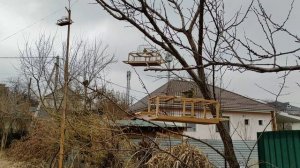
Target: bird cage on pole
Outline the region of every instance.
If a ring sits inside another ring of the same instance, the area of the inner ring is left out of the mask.
[[[130,52],[128,55],[128,60],[123,62],[132,66],[159,66],[165,62],[160,53],[157,49],[145,46],[139,46],[138,50],[133,52]]]
[[[58,22],[56,24],[59,26],[63,26],[72,24],[74,22],[70,19],[68,18],[70,17],[64,16],[60,19],[56,21]]]

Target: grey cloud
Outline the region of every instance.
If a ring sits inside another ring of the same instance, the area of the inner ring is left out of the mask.
[[[92,39],[96,37],[102,39],[104,43],[109,45],[110,53],[115,54],[118,60],[117,64],[112,65],[107,78],[120,85],[125,86],[126,76],[126,70],[132,70],[132,88],[143,91],[144,90],[137,76],[129,66],[121,62],[127,58],[128,53],[137,49],[138,45],[146,43],[143,40],[143,35],[134,29],[127,27],[129,24],[115,20],[98,5],[88,3],[93,0],[88,1],[84,0],[72,1],[76,2],[72,8],[72,16],[74,23],[71,31],[73,38],[82,37]],[[65,28],[58,28],[55,24],[56,20],[62,16],[66,15],[64,8],[67,2],[59,0],[30,0],[26,1],[14,0],[0,2],[0,24],[1,28],[0,33],[0,39],[13,33],[33,23],[37,22],[39,23],[14,36],[4,42],[0,42],[0,51],[1,55],[10,56],[14,56],[18,55],[18,43],[23,40],[23,36],[29,34],[33,39],[38,32],[52,32],[58,31],[58,39],[65,40]],[[280,80],[270,80],[279,76],[275,74],[269,75],[250,73],[235,73],[230,72],[226,76],[225,84],[229,84],[228,89],[254,98],[263,99],[273,98],[271,96],[255,86],[255,83],[265,86],[273,90],[277,90]],[[290,95],[281,97],[281,101],[289,101],[300,106],[299,88],[295,83],[298,79],[299,71],[291,74],[288,80],[288,84],[289,88],[286,88],[285,92],[292,92]],[[150,74],[155,75],[154,72],[144,72],[142,67],[136,69],[144,81],[149,91],[151,91],[163,84],[165,80],[160,80],[156,81],[148,76]],[[293,15],[289,23],[289,27],[294,31],[298,31],[300,22],[298,20],[300,6],[299,2],[295,2],[295,7]],[[270,2],[265,1],[274,13],[274,17],[280,16],[282,9],[282,1],[278,0]],[[250,23],[245,27],[249,29],[253,25],[249,32],[258,40],[264,40],[262,36],[257,36],[254,25]],[[229,11],[232,7],[239,8],[238,2],[241,4],[245,1],[237,1],[227,0],[229,3],[227,6]],[[5,75],[0,73],[1,79],[8,74],[3,68],[7,61],[0,59],[0,71],[5,72]],[[132,92],[134,96],[142,97],[142,94]],[[291,45],[283,42],[282,47],[288,47]],[[16,74],[15,70],[11,68],[11,74]],[[47,17],[42,21],[38,21],[44,17]],[[113,87],[117,89],[125,90],[117,87]],[[161,75],[164,73],[155,73]]]

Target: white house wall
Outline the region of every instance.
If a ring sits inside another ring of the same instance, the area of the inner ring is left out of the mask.
[[[292,130],[300,130],[300,123],[292,123],[291,126],[292,126]]]
[[[241,112],[227,112],[222,114],[224,115],[222,116],[227,116],[231,119],[229,119],[230,123],[230,133],[232,137],[233,140],[256,140],[257,138],[257,132],[267,131],[272,131],[271,114],[269,113],[253,113],[247,112],[249,113]],[[194,131],[186,131],[185,134],[191,136],[195,138],[204,139],[220,139],[220,135],[219,134],[216,130],[216,125],[206,125],[196,124],[196,130]],[[245,125],[245,119],[249,119],[249,125]],[[262,120],[262,125],[259,125],[259,120]]]

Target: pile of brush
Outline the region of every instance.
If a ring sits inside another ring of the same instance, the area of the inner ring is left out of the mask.
[[[182,143],[182,144],[172,147],[170,150],[160,151],[153,155],[151,159],[146,163],[147,166],[153,168],[158,168],[162,167],[167,168],[189,168],[187,167],[195,168],[193,167],[202,168],[212,168],[213,166],[209,161],[207,157],[197,148],[186,143]]]

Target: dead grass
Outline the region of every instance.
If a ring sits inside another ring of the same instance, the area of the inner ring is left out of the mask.
[[[24,162],[17,161],[7,157],[3,152],[0,152],[0,164],[1,168],[3,167],[4,168],[44,168],[45,166],[41,163],[36,163],[38,162],[34,163],[25,162],[23,161]]]

